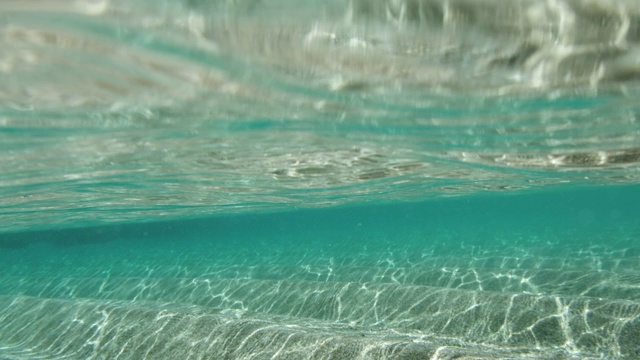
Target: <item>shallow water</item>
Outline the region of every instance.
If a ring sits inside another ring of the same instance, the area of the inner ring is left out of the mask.
[[[160,359],[193,358],[220,359],[640,359],[640,125],[638,121],[640,12],[633,1],[443,1],[439,0],[339,1],[153,1],[7,1],[0,3],[0,359]]]

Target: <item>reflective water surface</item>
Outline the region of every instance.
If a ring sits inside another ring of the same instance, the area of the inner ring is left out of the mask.
[[[0,71],[0,147],[3,230],[18,230],[49,225],[132,221],[149,215],[175,217],[236,211],[327,206],[359,201],[412,200],[489,191],[532,189],[566,183],[577,184],[637,183],[640,158],[638,112],[638,9],[630,1],[515,1],[507,5],[499,1],[309,1],[302,5],[288,1],[60,1],[11,1],[2,3]]]

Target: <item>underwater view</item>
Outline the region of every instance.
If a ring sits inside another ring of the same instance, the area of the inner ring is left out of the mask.
[[[362,359],[548,359],[553,360],[640,359],[640,4],[634,0],[0,0],[0,360],[45,359]]]

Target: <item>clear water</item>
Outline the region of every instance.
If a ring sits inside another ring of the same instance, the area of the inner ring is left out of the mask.
[[[0,1],[0,359],[640,359],[640,106],[640,9],[633,0],[552,1],[370,0],[293,2],[288,0],[186,1]]]

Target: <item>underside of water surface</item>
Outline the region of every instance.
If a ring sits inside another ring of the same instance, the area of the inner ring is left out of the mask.
[[[0,1],[0,359],[640,359],[640,7],[635,0],[308,0],[51,0],[11,1]]]

